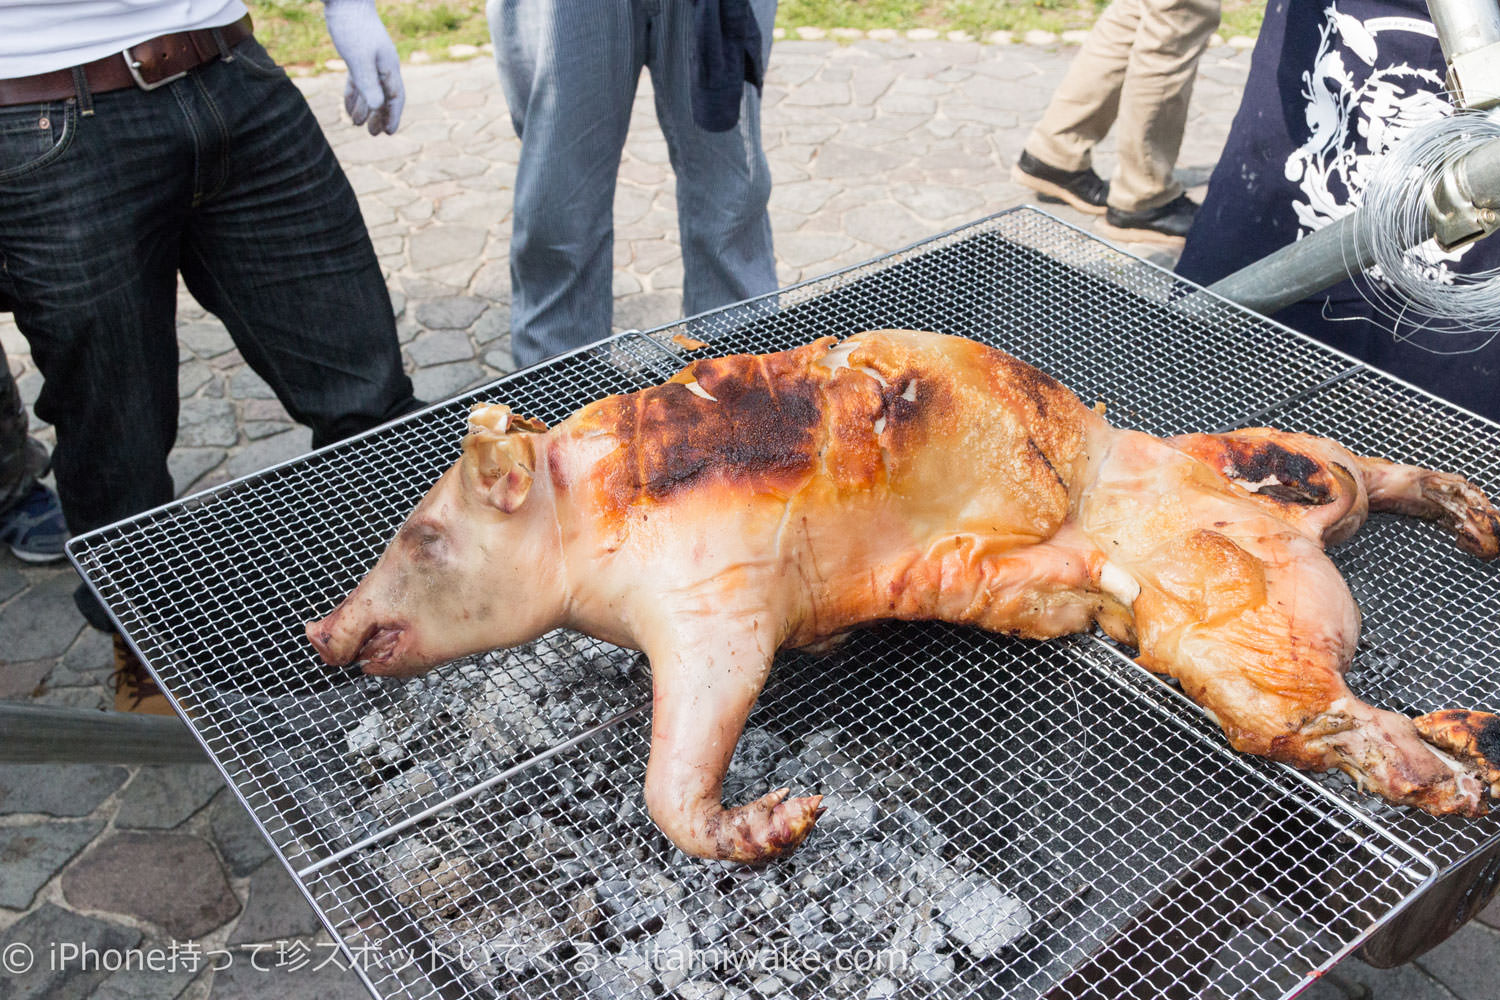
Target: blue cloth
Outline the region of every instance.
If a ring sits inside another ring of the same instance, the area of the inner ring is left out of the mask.
[[[1179,274],[1207,285],[1324,225],[1356,205],[1370,161],[1416,123],[1450,112],[1443,97],[1444,61],[1423,0],[1272,0],[1267,7],[1240,107],[1178,265]],[[1378,312],[1348,280],[1277,313],[1275,319],[1366,362],[1493,419],[1500,419],[1500,340],[1468,353],[1452,353],[1483,344],[1486,337],[1422,330],[1411,320],[1398,325]],[[1476,244],[1440,265],[1460,274],[1500,266],[1500,236]]]
[[[719,132],[732,130],[738,122],[744,85],[748,83],[758,90],[762,87],[765,70],[761,34],[748,0],[695,0],[696,64],[691,97],[694,121],[705,130]]]
[[[394,417],[416,406],[402,363],[387,291],[355,197],[303,96],[252,38],[235,47],[233,61],[215,61],[154,92],[126,89],[92,96],[93,115],[82,115],[77,99],[0,109],[0,308],[12,310],[44,380],[34,411],[57,430],[53,469],[70,530],[81,533],[172,500],[175,492],[166,459],[178,432],[178,346],[175,330],[178,273],[196,299],[223,321],[245,361],[269,384],[293,418],[312,428],[314,445],[323,445]],[[107,628],[101,609],[87,601],[90,622]]]
[[[510,261],[512,348],[516,364],[522,367],[609,336],[612,331],[613,207],[619,166],[641,70],[650,69],[656,114],[676,177],[676,200],[683,266],[683,310],[690,315],[775,290],[777,284],[768,210],[771,179],[761,142],[759,93],[742,83],[739,124],[731,131],[709,133],[693,119],[694,11],[692,0],[490,0],[488,12],[501,79],[522,151],[516,177]],[[762,62],[767,60],[776,0],[753,0],[763,39]]]

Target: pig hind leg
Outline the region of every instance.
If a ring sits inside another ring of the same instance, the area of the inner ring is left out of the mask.
[[[1500,514],[1482,491],[1458,475],[1389,462],[1379,458],[1359,457],[1357,461],[1368,492],[1370,510],[1398,513],[1434,521],[1455,536],[1458,546],[1464,551],[1484,559],[1491,559],[1500,553]]]
[[[1200,560],[1200,572],[1181,575],[1210,595],[1202,604],[1223,612],[1206,621],[1192,586],[1152,591],[1136,604],[1143,665],[1176,678],[1190,698],[1212,711],[1234,748],[1309,770],[1341,769],[1368,792],[1436,814],[1482,815],[1488,807],[1494,777],[1457,750],[1464,738],[1487,749],[1500,735],[1481,718],[1431,719],[1429,726],[1362,702],[1342,678],[1358,628],[1353,601],[1334,567],[1311,539],[1289,536],[1245,541],[1255,552],[1226,543],[1175,548],[1166,555],[1182,567]],[[1219,582],[1212,575],[1238,558],[1243,565]],[[1263,568],[1263,589],[1253,586],[1255,575],[1247,571],[1257,563]],[[1235,611],[1230,588],[1239,580],[1241,606]]]
[[[1317,666],[1311,657],[1289,665],[1291,673],[1278,679],[1249,635],[1237,642],[1229,629],[1222,642],[1199,635],[1183,646],[1192,650],[1190,662],[1176,661],[1171,670],[1194,700],[1211,708],[1234,748],[1314,771],[1338,769],[1350,776],[1361,790],[1435,814],[1481,815],[1487,811],[1490,797],[1500,797],[1500,756],[1486,757],[1500,749],[1500,720],[1482,713],[1438,713],[1415,720],[1361,701],[1343,684],[1339,665],[1329,662]],[[1308,683],[1315,672],[1324,675],[1321,685]]]

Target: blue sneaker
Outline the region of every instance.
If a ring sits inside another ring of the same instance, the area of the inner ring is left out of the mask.
[[[20,504],[0,514],[0,542],[9,543],[11,551],[17,558],[30,563],[43,563],[55,561],[64,556],[68,533],[58,499],[47,487],[38,483]]]

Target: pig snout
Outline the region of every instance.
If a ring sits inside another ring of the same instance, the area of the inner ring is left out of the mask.
[[[347,600],[322,620],[305,625],[306,636],[324,662],[332,666],[341,666],[357,660],[363,662],[366,673],[400,675],[411,673],[395,662],[406,630],[398,625],[380,623],[352,614]]]
[[[354,660],[358,652],[375,628],[374,624],[357,621],[356,616],[348,613],[348,602],[344,601],[327,617],[305,625],[306,635],[324,662],[332,666],[342,666]]]

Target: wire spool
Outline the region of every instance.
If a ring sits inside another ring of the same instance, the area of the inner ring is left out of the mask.
[[[1355,229],[1356,247],[1376,262],[1354,285],[1380,316],[1390,321],[1396,336],[1435,354],[1468,353],[1488,346],[1500,328],[1500,267],[1465,271],[1456,267],[1465,248],[1445,252],[1433,239],[1427,195],[1441,182],[1444,169],[1478,148],[1500,139],[1500,114],[1464,111],[1416,126],[1376,164],[1365,190]]]

